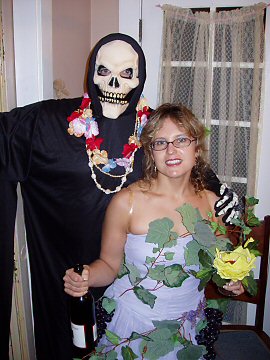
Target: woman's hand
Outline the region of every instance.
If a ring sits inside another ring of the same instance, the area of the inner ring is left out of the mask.
[[[79,274],[75,272],[73,268],[67,270],[64,277],[63,276],[64,284],[64,291],[68,294],[74,297],[79,297],[84,295],[87,293],[89,286],[89,276],[90,270],[88,265],[84,265],[84,268],[81,276]]]
[[[242,281],[233,282],[235,281],[231,281],[222,287],[226,290],[231,291],[235,294],[237,295],[241,295],[245,291],[243,286],[241,282]]]

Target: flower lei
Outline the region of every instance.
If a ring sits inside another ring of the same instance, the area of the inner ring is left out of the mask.
[[[115,193],[120,191],[127,179],[127,176],[133,171],[134,157],[137,149],[141,147],[140,138],[142,130],[148,119],[150,112],[146,102],[146,99],[142,96],[136,108],[137,111],[135,125],[133,134],[128,138],[128,143],[124,145],[122,153],[123,157],[121,158],[109,158],[107,150],[99,150],[104,138],[98,137],[99,133],[98,124],[93,116],[92,111],[90,107],[91,101],[88,94],[84,94],[82,102],[79,108],[70,115],[67,119],[69,123],[68,133],[77,137],[85,136],[86,140],[86,150],[89,158],[89,162],[88,164],[91,170],[91,176],[95,183],[98,189],[102,190],[106,194]],[[94,169],[97,169],[104,174],[114,178],[120,178],[121,180],[120,184],[113,190],[105,189],[98,183]],[[123,167],[125,170],[124,174],[118,175],[110,174],[111,170],[116,168],[118,166]]]

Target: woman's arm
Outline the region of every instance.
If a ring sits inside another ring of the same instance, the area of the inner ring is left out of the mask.
[[[102,233],[102,237],[100,258],[89,265],[84,265],[84,269],[81,276],[74,272],[73,268],[67,270],[64,279],[65,292],[72,296],[81,296],[85,294],[89,287],[100,287],[109,285],[114,281],[119,271],[123,257],[125,244],[127,235],[127,231],[129,216],[129,190],[124,189],[113,197],[107,209],[103,225]]]

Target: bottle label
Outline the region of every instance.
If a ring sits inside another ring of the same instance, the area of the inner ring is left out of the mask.
[[[71,326],[73,334],[73,344],[77,347],[82,348],[86,348],[85,333],[84,329],[84,325],[78,325],[71,322]]]
[[[97,339],[97,326],[95,323],[93,326],[93,336],[95,342]]]

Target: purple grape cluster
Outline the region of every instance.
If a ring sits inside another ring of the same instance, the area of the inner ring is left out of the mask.
[[[205,345],[207,352],[203,357],[206,360],[214,360],[216,357],[216,353],[214,349],[214,342],[218,339],[218,335],[219,335],[223,317],[223,313],[218,309],[212,308],[206,308],[204,311],[206,316],[207,324],[205,328],[204,328],[197,334],[195,338],[199,346],[200,345]]]
[[[107,327],[107,323],[109,323],[112,319],[114,312],[114,311],[110,314],[104,309],[102,305],[102,301],[103,299],[101,298],[95,302],[96,320],[97,325],[97,329],[98,341],[102,338],[103,334],[105,334],[105,331]]]

